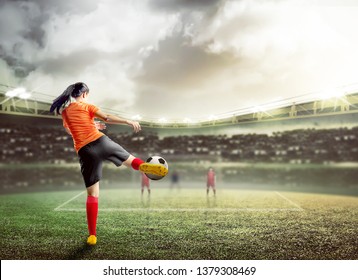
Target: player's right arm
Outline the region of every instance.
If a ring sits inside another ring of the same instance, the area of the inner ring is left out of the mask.
[[[102,120],[107,123],[112,124],[126,124],[132,127],[135,132],[139,132],[141,129],[141,127],[139,123],[138,122],[125,119],[118,117],[114,115],[108,114],[105,113],[100,110],[99,110],[95,112],[95,117],[96,117]]]

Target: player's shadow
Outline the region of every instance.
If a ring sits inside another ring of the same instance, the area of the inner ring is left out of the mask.
[[[96,246],[92,246],[85,243],[72,252],[67,258],[67,260],[79,260],[86,259],[86,255],[94,251]]]
[[[146,195],[142,195],[141,198],[141,204],[143,208],[150,208],[151,200],[151,199],[150,195],[145,196],[147,197],[142,197]]]
[[[211,196],[207,195],[207,208],[216,208],[217,205],[216,196],[209,197]]]

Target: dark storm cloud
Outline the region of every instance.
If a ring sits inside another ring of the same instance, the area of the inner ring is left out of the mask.
[[[35,13],[33,12],[34,6],[34,2],[24,1],[14,1],[8,3],[12,5],[18,10],[11,16],[16,20],[17,17],[21,16],[23,21],[27,23],[24,30],[21,32],[21,36],[25,39],[35,42],[39,46],[43,47],[45,31],[43,30],[42,25],[48,20],[49,16],[45,13],[39,9],[39,11]],[[4,5],[6,1],[4,1],[3,4]],[[37,5],[36,8],[40,8]]]
[[[32,60],[26,51],[31,44],[31,51],[42,51],[46,43],[46,32],[44,28],[54,14],[73,14],[73,16],[83,15],[95,9],[97,5],[97,1],[88,1],[86,0],[76,1],[38,0],[32,1],[15,0],[13,1],[0,1],[0,9],[6,9],[8,21],[0,28],[0,58],[4,60],[14,71],[15,75],[20,78],[24,78],[32,71],[39,67],[40,62],[29,62]],[[45,70],[49,70],[57,72],[64,68],[64,61],[68,61],[65,56],[64,60],[56,59],[46,61],[41,65]],[[14,33],[10,33],[11,25],[18,26]],[[79,60],[83,58],[83,54],[79,54]],[[73,59],[75,55],[69,55],[69,59]],[[93,55],[89,58],[93,61]],[[88,54],[85,50],[84,54]],[[7,43],[7,48],[4,47]]]
[[[43,22],[45,21],[47,17],[42,15],[41,14],[38,9],[33,3],[22,1],[1,1],[0,8],[2,12],[0,23],[0,58],[4,60],[7,64],[15,70],[15,74],[19,77],[24,77],[36,67],[29,62],[29,59],[24,59],[23,49],[26,49],[28,45],[32,45],[32,47],[37,48],[43,47],[45,33],[42,27]]]
[[[29,3],[37,5],[41,11],[44,16],[49,13],[65,14],[63,13],[80,14],[85,14],[92,11],[96,9],[98,2],[97,0],[83,0],[69,1],[47,0],[2,0],[0,6],[8,3],[12,3],[20,7],[25,4],[29,4]]]
[[[36,69],[36,65],[29,63],[26,62],[22,60],[15,55],[16,54],[16,45],[14,47],[14,52],[15,54],[11,55],[12,54],[7,54],[4,50],[0,43],[0,59],[4,60],[7,64],[7,65],[11,67],[14,71],[15,76],[19,78],[23,78],[27,76],[30,72]]]
[[[82,72],[84,68],[98,60],[101,56],[99,52],[95,50],[87,49],[88,50],[83,50],[71,53],[67,55],[62,55],[56,58],[52,58],[47,60],[40,63],[41,70],[42,70],[46,73],[52,73],[55,75],[63,73],[67,73],[69,75],[77,75]]]
[[[23,38],[32,41],[38,45],[40,47],[44,47],[44,44],[45,32],[41,26],[43,22],[40,21],[35,19],[31,22],[31,26],[29,26],[29,29],[23,32]]]
[[[190,11],[197,10],[206,10],[218,7],[220,3],[225,2],[222,0],[150,0],[149,3],[151,6],[157,9],[171,11],[186,10]]]
[[[184,38],[181,34],[177,34],[160,42],[157,50],[144,60],[143,69],[143,74],[135,79],[138,87],[136,105],[137,110],[148,116],[157,117],[179,114],[188,115],[192,115],[189,111],[195,111],[195,106],[200,112],[205,111],[204,107],[209,103],[213,101],[212,93],[204,90],[211,84],[213,79],[227,69],[230,69],[240,61],[229,53],[224,53],[216,54],[207,52],[204,47],[190,45],[190,38]],[[153,111],[148,108],[148,104],[154,103],[160,104],[165,109],[161,110]]]
[[[84,15],[96,8],[96,1],[70,1],[44,0],[25,1],[23,0],[17,0],[13,1],[0,1],[0,8],[4,8],[6,6],[10,6],[13,8],[9,17],[15,20],[19,20],[25,22],[26,24],[20,35],[25,39],[36,43],[40,47],[44,47],[45,31],[42,26],[47,23],[52,15],[57,14],[62,14],[67,13],[75,15]]]
[[[238,62],[236,58],[229,53],[216,54],[207,52],[203,47],[190,45],[190,39],[184,37],[180,34],[176,34],[175,36],[167,38],[159,43],[158,50],[153,52],[150,56],[145,59],[143,63],[143,68],[144,72],[142,76],[137,77],[137,81],[144,85],[153,85],[166,87],[167,90],[190,88],[194,88],[199,86],[213,75],[222,69],[230,66]]]
[[[103,95],[93,95],[93,102],[121,111],[125,110],[146,116],[158,115],[169,117],[187,113],[188,117],[202,115],[209,109],[214,113],[228,111],[244,105],[234,103],[239,99],[246,107],[261,102],[267,102],[274,96],[291,96],[326,87],[328,80],[332,85],[356,82],[357,47],[358,41],[355,29],[357,18],[355,9],[323,9],[307,0],[256,0],[135,0],[127,1],[105,0],[27,0],[20,1],[0,0],[0,81],[5,83],[20,84],[29,88],[40,88],[41,92],[60,92],[70,80],[86,80],[93,91],[106,94],[107,98],[103,102]],[[335,1],[336,4],[349,0]],[[306,2],[302,8],[300,2]]]
[[[168,13],[179,13],[181,18],[182,23],[187,26],[191,24],[197,25],[198,23],[197,19],[195,19],[197,11],[201,16],[200,20],[201,24],[206,24],[205,22],[209,23],[210,21],[215,15],[222,6],[222,5],[227,0],[149,0],[148,4],[152,9]]]

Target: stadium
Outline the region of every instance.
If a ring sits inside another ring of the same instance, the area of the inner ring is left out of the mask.
[[[158,120],[147,118],[141,118],[142,131],[135,135],[125,126],[109,125],[104,133],[123,145],[132,153],[144,159],[156,154],[163,157],[169,162],[169,174],[163,180],[151,181],[151,196],[140,194],[140,176],[134,171],[108,164],[104,166],[98,227],[99,243],[93,249],[84,243],[86,225],[84,204],[85,194],[77,156],[71,139],[64,131],[61,118],[48,112],[52,101],[37,97],[40,93],[25,94],[25,90],[2,84],[0,89],[1,185],[0,205],[2,213],[0,259],[125,259],[129,260],[150,259],[238,259],[275,260],[290,259],[307,260],[316,259],[333,260],[358,258],[357,247],[358,187],[357,182],[358,160],[358,92],[347,92],[324,99],[312,99],[310,95],[269,104],[259,104],[254,108],[246,108],[201,120]],[[206,195],[206,173],[209,167],[213,167],[217,175],[217,194]],[[179,176],[179,183],[171,186],[171,174],[175,171]]]

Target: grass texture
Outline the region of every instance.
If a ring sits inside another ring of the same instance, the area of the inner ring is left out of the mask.
[[[86,245],[87,229],[85,207],[86,194],[82,189],[71,191],[0,195],[1,222],[0,229],[0,259],[49,259],[62,260],[84,259],[171,260],[207,260],[212,259],[225,260],[248,259],[256,260],[315,259],[325,260],[358,259],[358,197],[281,191],[267,190],[219,189],[215,198],[211,192],[207,197],[205,189],[201,189],[185,186],[180,189],[153,188],[150,198],[145,191],[142,197],[138,188],[101,189],[97,230],[98,242],[96,246],[90,247]]]

